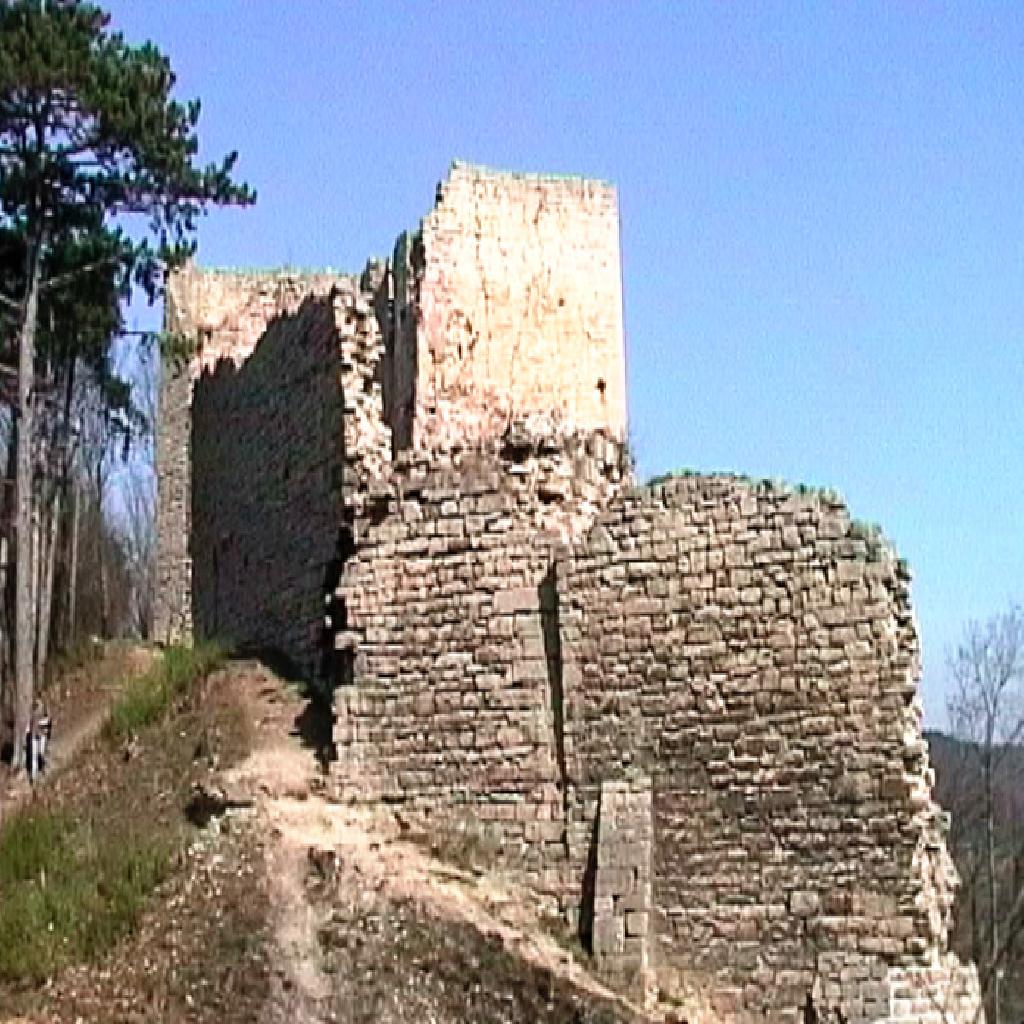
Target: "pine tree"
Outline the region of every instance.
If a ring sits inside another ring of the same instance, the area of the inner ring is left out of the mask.
[[[17,351],[16,454],[15,749],[28,726],[33,694],[31,558],[32,478],[41,367],[79,358],[101,367],[120,321],[117,304],[134,283],[152,299],[160,294],[166,272],[192,254],[198,217],[211,204],[249,204],[255,193],[232,179],[236,153],[210,165],[197,164],[199,101],[180,103],[171,97],[175,79],[168,59],[151,43],[133,47],[109,27],[109,16],[93,4],[68,0],[0,0],[0,288]]]

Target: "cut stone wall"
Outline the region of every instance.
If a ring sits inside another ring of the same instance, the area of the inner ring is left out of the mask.
[[[653,870],[656,936],[661,960],[710,979],[720,1012],[795,1020],[817,984],[819,1010],[841,1011],[847,1022],[876,1020],[881,992],[890,995],[889,968],[940,970],[955,878],[942,833],[942,816],[934,802],[917,695],[918,649],[905,568],[877,536],[851,522],[842,504],[826,495],[794,492],[726,477],[692,477],[629,492],[611,505],[586,538],[557,568],[561,611],[570,878],[584,878],[603,784],[638,769],[652,779],[654,827]],[[881,986],[867,999],[853,983],[866,963]]]
[[[303,275],[291,271],[263,272],[205,270],[189,264],[169,277],[165,302],[164,329],[179,335],[193,348],[193,355],[179,364],[165,363],[162,374],[156,453],[157,475],[157,555],[154,633],[159,642],[187,641],[193,633],[193,557],[190,546],[192,507],[192,399],[194,383],[204,370],[212,370],[223,360],[238,368],[252,352],[270,324],[282,316],[292,316],[309,296],[325,296],[341,278],[331,273]],[[210,566],[199,565],[200,574]]]
[[[188,369],[165,362],[162,368],[159,392],[159,428],[156,435],[157,499],[156,526],[156,560],[154,590],[154,639],[162,643],[189,642],[192,636],[192,566],[190,550],[191,492],[191,383]],[[176,320],[169,294],[165,314],[165,326],[172,330]]]
[[[820,1020],[930,1024],[968,1020],[979,1004],[975,969],[958,964],[945,947],[955,877],[931,787],[916,690],[918,652],[905,568],[876,533],[852,522],[839,499],[722,477],[697,477],[621,492],[619,451],[609,440],[515,428],[500,442],[467,451],[399,455],[389,486],[378,490],[337,591],[347,608],[346,643],[354,653],[353,683],[338,693],[338,776],[354,791],[425,811],[440,828],[472,821],[537,890],[559,899],[610,976],[632,983],[647,977],[697,979],[721,1019],[800,1021],[810,999]]]
[[[916,691],[918,652],[905,568],[877,534],[852,522],[839,499],[721,477],[694,477],[620,493],[612,459],[597,460],[576,435],[570,443],[584,458],[565,459],[566,449],[524,429],[489,447],[430,457],[404,454],[338,587],[348,606],[355,683],[339,695],[339,776],[362,792],[425,811],[438,823],[473,820],[536,888],[560,899],[609,975],[631,982],[647,977],[696,979],[721,1020],[803,1020],[810,999],[820,1021],[933,1023],[970,1020],[979,1003],[976,972],[957,963],[945,947],[955,874],[944,844],[942,816],[933,801]],[[587,494],[587,508],[606,507],[591,527],[576,512]]]
[[[380,352],[350,351],[343,372],[366,388],[346,387],[345,433],[358,435],[360,448],[349,439],[345,450],[360,461],[358,493],[369,491],[373,478],[387,475],[391,452],[415,445],[421,450],[450,450],[503,436],[512,423],[531,413],[552,414],[579,429],[603,429],[618,440],[625,436],[625,380],[616,195],[611,185],[579,178],[508,174],[457,163],[437,190],[437,205],[415,234],[401,236],[391,264],[370,263],[359,282],[360,304],[374,312],[380,331]],[[197,347],[183,366],[164,366],[157,448],[158,502],[156,639],[167,642],[190,637],[193,626],[194,575],[212,572],[210,564],[194,566],[192,546],[192,397],[195,380],[224,359],[240,368],[274,320],[294,314],[304,299],[351,286],[353,278],[331,273],[219,271],[188,266],[170,276],[164,325]]]
[[[888,974],[888,1021],[895,1024],[982,1024],[985,1016],[979,1011],[982,1004],[977,972],[973,965],[963,965],[950,953],[928,966],[891,968]]]
[[[627,425],[617,196],[612,185],[580,178],[502,173],[457,162],[438,190],[437,203],[416,234],[401,237],[395,253],[395,329],[389,341],[389,407],[399,446],[446,447],[501,435],[511,420],[532,412],[556,413],[582,429],[601,429],[621,438]]]
[[[585,891],[592,881],[592,906],[587,908],[590,947],[602,971],[628,983],[641,981],[650,964],[650,915],[652,907],[651,853],[652,849],[652,794],[650,777],[636,775],[627,779],[601,782],[598,811],[594,826],[593,852],[584,879]]]
[[[195,383],[192,407],[192,537],[194,617],[198,633],[219,637],[241,649],[270,651],[285,658],[291,670],[308,678],[330,674],[333,656],[324,633],[325,596],[333,591],[342,567],[339,534],[349,509],[363,502],[371,481],[382,477],[390,460],[390,438],[380,419],[381,390],[374,374],[383,350],[375,310],[355,279],[336,279],[328,294],[307,297],[294,313],[283,313],[270,321],[252,352],[238,365],[225,357]]]
[[[337,782],[352,794],[401,802],[445,826],[472,823],[508,862],[571,917],[610,974],[676,977],[678,990],[703,989],[721,1020],[965,1023],[979,1004],[975,969],[958,965],[945,946],[955,876],[935,803],[917,696],[918,648],[905,568],[875,533],[852,522],[837,498],[723,477],[691,477],[633,489],[625,446],[625,384],[615,191],[600,182],[498,173],[456,164],[420,230],[399,240],[392,264],[370,264],[361,277],[182,270],[169,283],[166,324],[198,344],[193,358],[164,375],[158,452],[158,640],[215,632],[240,646],[282,652],[302,674],[327,676],[336,685]]]
[[[599,434],[584,439],[518,423],[505,437],[476,452],[400,456],[388,490],[377,493],[355,553],[346,563],[336,598],[346,609],[347,631],[338,641],[355,646],[354,687],[337,692],[339,776],[378,796],[451,817],[471,818],[509,853],[528,860],[534,881],[547,893],[559,889],[564,859],[562,723],[556,593],[549,575],[555,548],[580,532],[618,486],[624,471],[622,445]]]

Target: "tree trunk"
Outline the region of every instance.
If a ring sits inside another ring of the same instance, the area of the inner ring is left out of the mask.
[[[71,520],[70,550],[68,576],[67,615],[67,645],[69,651],[73,651],[76,640],[76,599],[79,541],[81,498],[79,485],[76,481],[71,487],[71,499],[73,503],[73,510]]]
[[[109,611],[105,527],[103,504],[104,490],[102,474],[102,462],[97,466],[95,478],[97,528],[97,560],[99,577],[100,597],[100,635],[103,640],[109,639]]]
[[[2,638],[3,642],[2,659],[3,674],[0,707],[2,718],[0,725],[0,738],[9,739],[8,730],[12,728],[15,714],[14,703],[14,677],[15,587],[13,559],[13,525],[15,514],[14,484],[16,469],[17,426],[16,416],[12,416],[10,436],[8,440],[7,459],[2,506],[2,516],[5,532],[0,542],[3,548],[2,613]]]
[[[75,482],[71,476],[72,446],[72,413],[77,361],[77,357],[72,353],[69,358],[64,380],[65,395],[64,400],[59,489],[65,522],[62,530],[59,517],[54,539],[55,562],[59,539],[64,534],[67,539],[62,551],[64,558],[60,575],[61,591],[55,598],[57,605],[53,641],[55,646],[70,650],[74,632],[73,621],[74,608],[71,593],[75,582],[72,576],[72,556],[77,554],[77,505],[74,494]]]
[[[45,513],[42,533],[44,540],[41,555],[39,611],[37,655],[38,671],[40,680],[44,679],[49,655],[51,631],[52,601],[61,500],[59,491],[55,490],[50,499],[49,510]]]
[[[34,689],[38,690],[40,683],[40,667],[37,661],[39,624],[40,620],[39,605],[41,590],[41,579],[43,536],[43,513],[41,505],[41,495],[36,495],[33,505],[33,522],[31,556],[32,595],[31,599],[32,617],[31,633],[34,674]]]
[[[8,739],[7,732],[13,717],[12,691],[13,685],[12,676],[10,614],[10,548],[7,533],[0,535],[0,746]]]
[[[1000,1000],[1000,979],[1001,969],[998,963],[999,951],[999,928],[995,850],[994,795],[994,776],[991,752],[989,753],[985,764],[985,813],[987,876],[990,923],[989,933],[990,943],[989,947],[993,1012],[991,1024],[1000,1024],[1001,1015]]]
[[[978,850],[976,834],[971,836],[970,904],[971,946],[971,958],[977,964],[982,964],[982,939],[979,924],[978,891],[978,878],[979,874],[978,865]]]
[[[41,242],[37,242],[28,261],[28,278],[24,314],[19,333],[19,340],[16,474],[15,639],[15,725],[13,766],[19,772],[25,768],[24,739],[30,723],[33,700],[33,653],[32,561],[31,557],[33,452],[35,435],[33,386],[36,330],[38,313]]]

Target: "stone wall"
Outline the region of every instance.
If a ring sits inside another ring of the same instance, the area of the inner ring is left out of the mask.
[[[337,693],[339,776],[371,793],[452,818],[471,818],[507,852],[529,862],[533,880],[548,893],[559,889],[564,861],[562,716],[557,627],[557,598],[549,574],[555,549],[580,533],[618,486],[625,471],[621,444],[602,435],[561,434],[548,424],[518,423],[506,436],[477,451],[400,455],[389,487],[378,492],[339,585],[336,603],[344,605],[347,630],[338,642],[355,647],[354,687]]]
[[[611,185],[579,178],[507,174],[456,163],[437,191],[437,204],[416,233],[400,237],[391,264],[370,263],[359,282],[360,304],[373,311],[380,329],[381,352],[350,350],[343,373],[366,384],[346,389],[346,400],[359,413],[346,419],[345,432],[359,435],[345,450],[361,456],[360,490],[367,491],[373,477],[386,475],[391,453],[416,444],[420,451],[445,450],[501,437],[515,420],[532,413],[554,414],[579,429],[604,429],[617,439],[625,435],[625,381],[616,195]],[[164,324],[196,347],[194,355],[181,366],[164,366],[157,448],[158,496],[156,637],[165,642],[192,635],[194,575],[212,572],[211,565],[192,565],[192,392],[196,379],[224,359],[240,368],[274,320],[295,314],[303,299],[350,286],[352,279],[333,273],[218,271],[189,266],[170,277]]]
[[[402,237],[395,253],[395,330],[389,341],[389,405],[400,444],[445,448],[500,434],[512,419],[533,412],[555,412],[582,429],[603,429],[620,438],[626,433],[626,404],[617,199],[613,186],[582,178],[508,174],[456,162],[438,190],[436,205],[415,235]]]
[[[654,922],[660,960],[705,978],[723,1015],[796,1020],[812,992],[822,1013],[840,1011],[848,1023],[888,1019],[892,969],[941,971],[955,876],[945,847],[941,815],[934,801],[917,695],[918,643],[909,603],[907,571],[876,534],[851,522],[839,500],[721,477],[692,477],[629,492],[610,506],[584,541],[556,566],[561,613],[570,878],[585,879],[603,783],[639,770],[652,777]],[[955,964],[945,963],[947,987],[967,986]]]
[[[650,914],[652,907],[651,853],[652,849],[652,791],[650,777],[633,774],[629,777],[601,782],[591,850],[584,876],[586,886],[592,884],[592,892],[584,891],[584,898],[591,904],[584,910],[585,936],[601,971],[627,983],[643,978],[650,965]]]
[[[165,362],[162,368],[159,392],[159,427],[156,434],[157,501],[156,522],[156,559],[154,589],[154,639],[162,643],[189,641],[192,635],[192,567],[190,549],[191,491],[191,384],[188,368]],[[173,330],[176,319],[169,296],[164,325]]]
[[[328,674],[332,655],[323,632],[326,595],[334,589],[342,567],[339,535],[349,510],[363,502],[371,481],[382,478],[390,459],[390,440],[380,418],[381,392],[374,372],[383,351],[376,316],[369,296],[352,277],[335,281],[328,295],[308,297],[292,314],[283,313],[270,322],[251,354],[238,366],[224,358],[196,381],[192,406],[192,537],[194,613],[198,632],[217,636],[242,649],[271,651],[286,658],[293,671],[308,678]]]
[[[653,972],[664,985],[704,990],[722,1020],[801,1020],[810,999],[821,1021],[965,1022],[979,1005],[976,974],[947,953],[946,936],[955,879],[931,785],[916,689],[918,652],[905,568],[874,530],[855,524],[837,498],[724,477],[693,477],[622,492],[620,449],[605,438],[515,427],[504,439],[465,451],[399,455],[389,485],[378,489],[337,590],[347,609],[346,645],[354,654],[352,681],[338,696],[338,775],[352,790],[424,811],[442,828],[472,820],[536,889],[559,899],[607,972],[630,983]]]
[[[192,349],[192,355],[180,363],[168,362],[163,367],[156,452],[157,472],[157,560],[154,634],[161,643],[190,638],[193,630],[192,596],[193,558],[190,545],[192,506],[192,393],[195,382],[204,370],[213,370],[222,360],[239,367],[254,349],[269,325],[280,317],[293,315],[308,296],[325,296],[341,278],[331,273],[302,275],[291,271],[263,272],[205,270],[190,264],[173,274],[168,283],[164,315],[165,329],[180,336]]]
[[[325,569],[333,558],[342,505],[342,422],[339,355],[330,300],[309,298],[293,315],[282,315],[270,324],[248,359],[239,368],[225,358],[196,382],[193,403],[193,483],[192,550],[194,565],[193,608],[197,632],[223,639],[238,648],[282,652],[306,676],[316,668]]]
[[[670,988],[707,991],[721,1020],[963,1023],[978,1005],[977,977],[945,951],[954,876],[934,800],[916,690],[918,649],[905,568],[875,533],[852,522],[838,499],[725,477],[693,477],[632,489],[625,447],[624,365],[615,191],[602,183],[498,173],[456,164],[420,230],[399,240],[392,264],[370,264],[361,277],[183,271],[170,281],[166,325],[197,342],[193,358],[164,376],[159,441],[158,638],[217,632],[241,646],[283,652],[303,674],[326,674],[336,685],[337,780],[353,794],[402,802],[447,825],[472,822],[534,887],[558,901],[614,975],[651,971]]]

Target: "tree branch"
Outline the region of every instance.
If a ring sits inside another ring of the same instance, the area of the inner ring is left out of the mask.
[[[48,291],[68,283],[79,277],[105,266],[115,263],[120,259],[120,255],[115,256],[109,256],[60,275],[55,276],[49,279],[40,286],[41,291]]]

